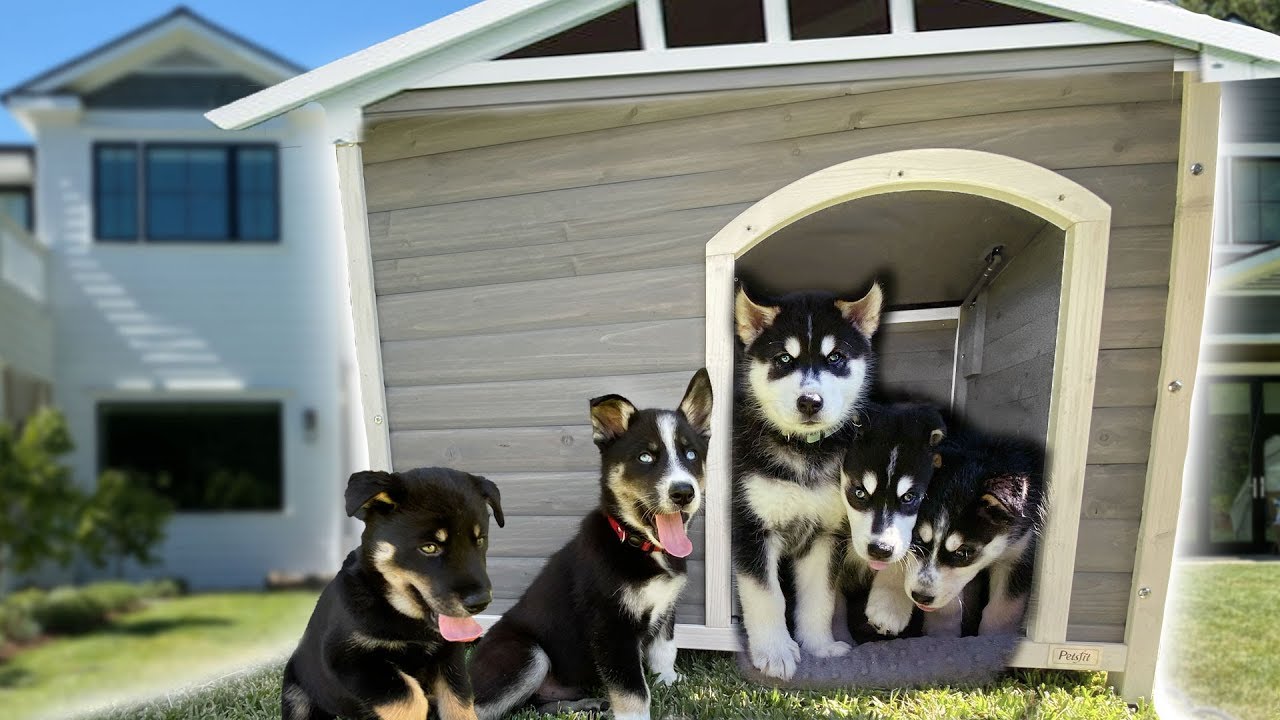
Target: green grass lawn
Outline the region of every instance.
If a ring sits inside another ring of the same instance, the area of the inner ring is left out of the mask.
[[[20,653],[0,666],[0,713],[6,720],[66,717],[78,710],[153,697],[177,687],[186,687],[287,656],[300,636],[316,599],[314,592],[204,594],[153,602],[145,609],[124,616],[102,631],[79,637],[58,638]]]
[[[1166,685],[1184,697],[1188,705],[1217,707],[1242,720],[1262,720],[1280,717],[1280,562],[1256,562],[1187,561],[1178,566],[1166,634],[1163,671]]]
[[[1133,713],[1105,687],[1103,674],[1030,671],[1018,672],[994,687],[974,690],[942,689],[872,693],[778,691],[752,685],[739,678],[731,657],[725,653],[683,652],[677,666],[686,679],[673,688],[659,688],[654,692],[653,713],[654,718],[720,718],[768,720],[774,718],[856,718],[929,720],[958,719],[1009,720],[1028,718],[1154,720],[1156,716],[1149,707]],[[141,706],[120,708],[94,717],[98,720],[279,720],[279,665],[240,675],[190,693]],[[533,720],[546,717],[529,712],[511,716],[515,720]],[[562,718],[588,717],[567,715]]]

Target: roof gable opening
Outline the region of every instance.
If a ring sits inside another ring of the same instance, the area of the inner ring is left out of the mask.
[[[642,49],[637,9],[635,3],[629,3],[610,12],[546,38],[537,41],[502,56],[497,59],[513,59],[630,51]]]
[[[698,0],[694,3],[687,0],[662,0],[662,11],[667,47],[673,48],[754,43],[765,42],[765,26],[763,4],[761,0]]]
[[[924,31],[1063,22],[1060,18],[988,0],[914,0],[916,30]]]
[[[890,20],[888,0],[863,0],[856,2],[845,0],[788,0],[791,39],[799,40],[884,34],[890,32]]]

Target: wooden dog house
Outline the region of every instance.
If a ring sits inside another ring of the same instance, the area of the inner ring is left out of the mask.
[[[375,467],[447,464],[492,476],[503,489],[509,526],[494,535],[489,558],[500,610],[510,604],[595,499],[598,462],[587,421],[586,398],[615,391],[646,405],[673,405],[694,368],[709,366],[717,395],[709,496],[676,638],[686,647],[735,649],[727,508],[732,282],[737,273],[773,287],[823,286],[855,292],[878,273],[889,283],[891,311],[878,345],[885,384],[956,404],[968,414],[1047,438],[1052,448],[1052,505],[1027,638],[1014,664],[1113,671],[1125,696],[1151,695],[1171,565],[1210,252],[1220,82],[1277,74],[1280,38],[1145,0],[487,0],[209,114],[222,128],[244,128],[311,103],[321,105],[335,152],[334,179],[345,230],[369,461]],[[998,245],[1003,268],[987,268]]]

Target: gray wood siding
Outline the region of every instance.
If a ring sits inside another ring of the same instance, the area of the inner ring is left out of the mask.
[[[877,352],[876,376],[883,388],[891,393],[933,402],[943,407],[950,406],[952,385],[952,370],[956,333],[956,322],[941,322],[892,324],[883,325],[875,337],[873,344]]]
[[[395,118],[372,118],[365,145],[369,219],[394,465],[448,464],[491,475],[502,485],[512,524],[494,533],[494,576],[502,575],[494,608],[505,609],[598,493],[598,457],[587,425],[586,400],[599,392],[624,392],[643,405],[672,406],[703,357],[704,244],[748,205],[807,173],[866,154],[924,146],[970,148],[1009,155],[1048,167],[1096,192],[1114,207],[1098,382],[1071,628],[1082,639],[1116,639],[1122,632],[1149,439],[1163,320],[1176,177],[1179,87],[1170,71],[1012,75],[941,82],[936,78],[869,85],[838,84],[592,101],[445,109],[414,108],[409,94],[399,99]],[[941,397],[949,384],[951,353],[943,333],[909,333],[888,329],[882,342],[884,381]],[[697,582],[681,602],[681,622],[701,621],[701,587]]]

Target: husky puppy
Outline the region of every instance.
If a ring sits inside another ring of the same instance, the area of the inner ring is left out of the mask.
[[[788,680],[793,674],[802,649],[818,658],[848,654],[850,645],[833,639],[832,620],[835,607],[835,546],[846,516],[840,496],[839,470],[858,409],[866,394],[874,361],[871,338],[879,326],[882,302],[880,286],[875,285],[858,300],[844,300],[825,293],[798,293],[767,303],[756,303],[741,286],[737,291],[735,313],[736,334],[742,345],[738,361],[734,415],[732,508],[733,557],[749,657],[755,668],[768,675]],[[779,562],[793,558],[796,583],[795,641],[787,630],[785,597],[779,581]]]
[[[913,551],[906,566],[905,593],[926,614],[925,633],[932,635],[960,635],[961,595],[979,572],[987,575],[987,595],[978,629],[979,634],[1019,633],[1032,583],[1036,545],[1042,524],[1046,487],[1043,471],[1045,459],[1043,448],[1027,440],[968,432],[940,446],[942,461],[919,512],[915,528]]]
[[[938,409],[930,405],[900,403],[870,408],[845,457],[841,472],[841,487],[850,530],[849,543],[844,571],[866,584],[868,571],[874,574],[866,608],[866,619],[878,633],[894,635],[902,632],[911,615],[911,604],[902,591],[904,580],[902,562],[911,547],[913,529],[935,468],[942,462],[936,448],[945,436],[946,426]]]
[[[676,649],[673,637],[675,606],[687,580],[686,558],[694,550],[685,528],[701,506],[712,400],[709,377],[705,368],[694,375],[677,410],[639,410],[622,396],[610,395],[591,400],[592,433],[602,458],[600,506],[585,517],[576,536],[551,557],[519,601],[484,636],[472,655],[470,667],[479,718],[497,718],[530,700],[560,710],[600,710],[605,706],[600,700],[581,700],[602,685],[615,718],[622,720],[648,720],[650,701],[643,660],[664,684],[680,679],[674,668]]]

